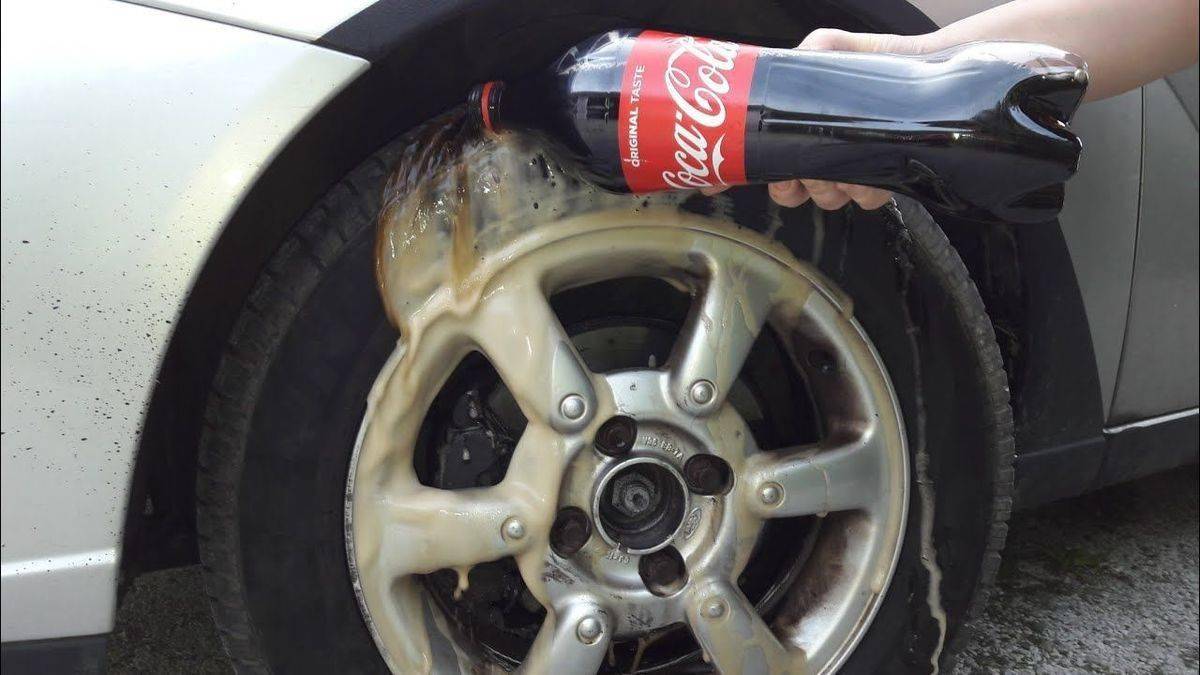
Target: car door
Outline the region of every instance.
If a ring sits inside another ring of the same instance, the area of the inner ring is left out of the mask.
[[[1198,199],[1197,65],[1142,88],[1143,131],[1142,170],[1135,258],[1126,329],[1109,423],[1120,424],[1196,408],[1200,386],[1198,311],[1200,253],[1200,235]]]

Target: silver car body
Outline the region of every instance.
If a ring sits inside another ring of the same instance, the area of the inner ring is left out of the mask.
[[[130,502],[130,487],[147,407],[178,315],[224,224],[287,142],[343,88],[369,69],[368,61],[310,44],[371,2],[356,0],[316,3],[191,1],[134,3],[57,1],[3,6],[3,437],[2,638],[4,642],[107,633],[112,626],[126,510],[143,508]],[[1075,127],[1089,145],[1061,220],[1091,331],[1105,419],[1116,429],[1165,417],[1197,414],[1197,140],[1194,69],[1177,83],[1162,82],[1080,110]],[[914,4],[941,24],[994,4],[925,0]]]
[[[3,641],[101,633],[111,629],[122,529],[141,422],[177,312],[224,221],[279,148],[327,100],[368,66],[363,60],[272,35],[122,2],[52,2],[5,6],[3,21],[3,569]]]

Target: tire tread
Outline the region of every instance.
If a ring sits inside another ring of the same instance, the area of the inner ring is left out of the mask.
[[[267,264],[243,306],[227,340],[218,370],[211,384],[202,427],[197,470],[197,533],[206,595],[222,644],[237,673],[266,673],[272,671],[253,628],[244,591],[237,498],[242,465],[256,401],[274,354],[324,272],[337,260],[356,236],[375,225],[371,209],[377,209],[387,172],[404,146],[401,138],[377,152],[330,189],[294,227]]]
[[[920,204],[905,198],[896,198],[900,224],[911,235],[909,254],[921,257],[947,273],[942,280],[965,340],[974,345],[972,351],[977,357],[975,378],[987,403],[982,431],[992,464],[993,494],[991,505],[990,528],[974,594],[969,602],[966,620],[945,650],[944,664],[948,672],[953,670],[954,655],[968,642],[974,621],[983,613],[999,570],[1014,498],[1014,459],[1015,455],[1014,420],[1010,402],[1009,380],[995,335],[994,327],[980,293],[958,253],[945,234]]]

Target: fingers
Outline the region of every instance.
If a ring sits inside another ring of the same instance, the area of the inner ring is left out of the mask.
[[[767,184],[770,197],[778,204],[785,207],[793,207],[801,205],[809,199],[809,194],[799,180],[792,180]],[[727,185],[698,188],[701,194],[711,197],[728,189]]]
[[[768,185],[769,194],[775,202],[784,207],[797,207],[811,198],[815,205],[824,210],[836,210],[853,201],[866,210],[876,209],[887,203],[892,197],[891,192],[872,187],[818,180],[805,179],[772,183]]]
[[[865,210],[873,210],[881,207],[892,199],[892,192],[883,189],[866,186],[842,183],[837,183],[837,187],[850,197],[849,198]]]
[[[781,206],[786,207],[795,207],[807,202],[810,196],[808,191],[799,179],[779,182],[768,184],[768,191],[772,199]]]
[[[834,210],[842,208],[850,201],[850,196],[838,188],[836,183],[828,181],[808,179],[801,181],[816,205],[824,210]]]
[[[798,45],[798,49],[824,50],[858,52],[881,52],[888,51],[888,47],[898,36],[868,33],[853,33],[836,29],[822,28],[812,32]]]
[[[842,30],[827,28],[820,28],[809,33],[798,46],[799,49],[831,50],[840,51],[859,51],[854,48],[855,39],[859,35]]]
[[[802,205],[811,198],[816,205],[824,210],[836,210],[853,201],[865,210],[874,210],[886,204],[892,198],[892,193],[882,189],[851,184],[809,179],[783,181],[768,184],[768,192],[773,201],[781,206],[790,208]],[[700,188],[700,192],[707,196],[713,196],[727,190],[730,186],[723,185]]]

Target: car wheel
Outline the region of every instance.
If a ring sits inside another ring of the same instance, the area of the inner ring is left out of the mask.
[[[405,184],[416,157],[410,136],[388,146],[341,182],[300,222],[267,267],[243,309],[212,387],[200,460],[198,520],[207,587],[224,643],[239,670],[444,672],[522,668],[529,672],[910,672],[942,668],[996,572],[1012,486],[1012,426],[1003,366],[983,304],[958,256],[924,208],[903,200],[877,213],[777,210],[756,187],[709,198],[688,194],[636,197],[602,194],[568,177],[554,159],[518,138],[485,139],[467,144],[465,171],[447,172],[416,197]]]

